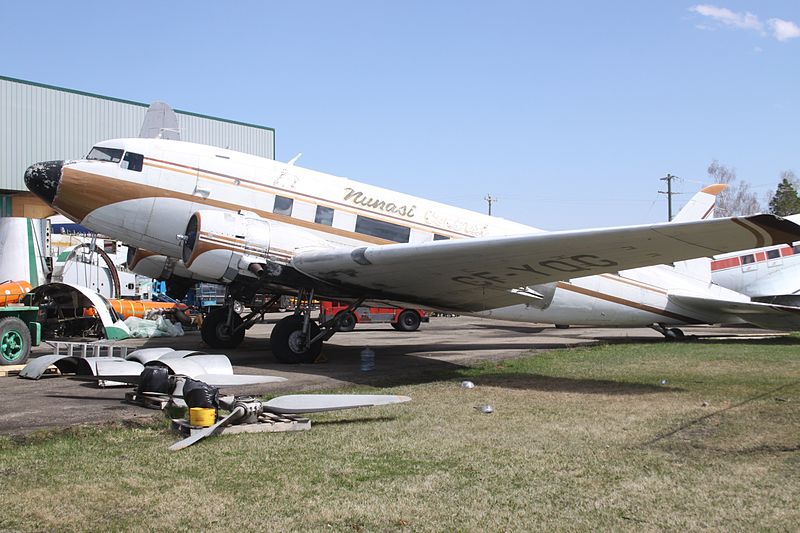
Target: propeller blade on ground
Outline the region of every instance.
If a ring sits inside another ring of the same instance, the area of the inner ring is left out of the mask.
[[[239,386],[272,383],[287,381],[287,378],[275,376],[242,374],[243,375],[211,374],[201,374],[192,377],[209,385],[217,387],[232,386]]]
[[[279,414],[296,414],[331,411],[407,402],[411,400],[409,396],[386,395],[330,394],[299,394],[278,397],[264,403],[266,410]]]
[[[176,451],[190,446],[208,436],[212,435],[220,428],[226,425],[236,419],[244,416],[245,412],[244,407],[237,407],[228,415],[215,424],[197,432],[182,440],[175,443],[169,447],[169,450]]]
[[[106,380],[107,381],[112,381],[134,385],[138,385],[141,381],[140,375],[99,375],[95,376],[70,376],[70,379],[77,381],[97,382]]]

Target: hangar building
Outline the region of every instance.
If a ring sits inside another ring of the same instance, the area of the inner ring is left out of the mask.
[[[47,160],[75,159],[84,157],[93,144],[101,140],[138,136],[149,104],[131,101],[0,76],[0,217],[44,218],[52,214],[51,209],[28,192],[23,179],[25,169],[32,163]],[[185,111],[176,110],[181,140],[226,148],[273,159],[275,155],[275,132],[273,128],[218,118]]]

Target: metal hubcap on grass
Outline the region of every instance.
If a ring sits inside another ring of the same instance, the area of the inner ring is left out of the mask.
[[[23,352],[24,346],[22,336],[16,331],[11,330],[5,333],[0,340],[0,353],[5,360],[9,361],[13,361],[19,358]]]

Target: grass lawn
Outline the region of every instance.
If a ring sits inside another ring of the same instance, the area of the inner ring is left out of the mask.
[[[0,438],[0,471],[5,498],[0,530],[321,531],[501,531],[631,529],[797,530],[800,519],[800,337],[765,341],[628,344],[548,352],[526,358],[464,370],[461,375],[417,385],[355,391],[410,395],[412,403],[312,416],[313,428],[306,432],[225,436],[209,439],[180,452],[168,452],[167,446],[178,439],[162,422],[133,427],[113,426],[78,428],[63,432]],[[491,403],[495,413],[483,415],[474,407]],[[475,389],[461,389],[460,379],[475,381]]]

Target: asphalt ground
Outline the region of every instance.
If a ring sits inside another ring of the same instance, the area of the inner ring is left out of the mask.
[[[190,349],[212,353],[224,353],[232,362],[235,374],[266,374],[286,377],[288,381],[276,384],[243,387],[223,392],[257,395],[338,388],[348,386],[394,386],[442,379],[461,368],[487,361],[497,361],[543,351],[608,342],[664,342],[660,334],[647,328],[625,329],[578,327],[559,329],[549,326],[464,317],[434,317],[415,332],[397,332],[388,324],[359,324],[353,332],[337,333],[323,348],[324,362],[304,365],[286,365],[275,362],[269,348],[269,335],[274,324],[286,314],[272,314],[249,330],[243,343],[237,349],[214,350],[203,344],[197,330],[177,338],[131,339],[119,342],[132,350],[138,348],[167,346],[176,349]],[[100,388],[95,385],[61,376],[45,376],[36,381],[13,377],[0,377],[0,399],[4,408],[0,414],[0,434],[20,434],[38,430],[159,416],[160,412],[128,404],[123,400],[127,387]],[[682,327],[687,335],[706,336],[747,337],[769,333],[762,330],[734,328]],[[375,370],[368,372],[361,372],[361,351],[368,346],[375,352]],[[46,344],[36,348],[31,357],[52,353],[52,348]]]

